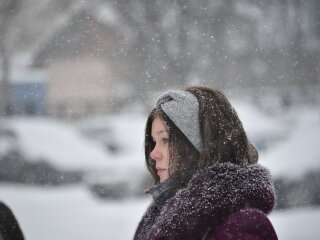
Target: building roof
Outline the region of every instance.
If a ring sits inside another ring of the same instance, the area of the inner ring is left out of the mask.
[[[116,17],[111,18],[99,18],[102,12],[85,9],[81,9],[64,21],[64,24],[61,24],[56,30],[52,32],[50,37],[38,48],[34,55],[32,66],[42,68],[54,59],[77,59],[82,57],[105,58],[112,56],[117,56],[116,52],[119,45],[119,35],[115,28]]]

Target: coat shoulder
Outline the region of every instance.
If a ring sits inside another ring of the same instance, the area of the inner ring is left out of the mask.
[[[5,204],[2,202],[0,202],[0,239],[6,240],[7,239],[23,240],[24,238],[22,232],[18,223],[13,213],[9,207]]]
[[[245,240],[278,240],[277,236],[272,224],[265,213],[260,210],[253,208],[246,209],[240,210],[230,215],[217,227],[212,230],[208,235],[207,240]]]

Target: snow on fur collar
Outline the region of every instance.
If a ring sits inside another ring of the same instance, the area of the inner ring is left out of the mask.
[[[174,240],[183,239],[200,239],[205,235],[208,230],[218,226],[227,216],[241,209],[250,208],[255,208],[268,213],[272,210],[275,204],[275,197],[273,185],[269,171],[260,165],[255,164],[243,167],[230,163],[221,163],[199,171],[198,171],[188,183],[187,187],[177,190],[176,194],[167,200],[160,210],[154,202],[150,205],[143,217],[136,231],[134,239],[139,240],[147,240],[170,239]]]

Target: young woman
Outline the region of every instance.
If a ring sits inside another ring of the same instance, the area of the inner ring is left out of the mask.
[[[258,154],[255,149],[249,142],[241,122],[233,108],[223,93],[214,89],[199,87],[192,87],[182,91],[171,90],[160,96],[155,107],[151,112],[147,120],[145,138],[145,155],[147,167],[154,180],[154,186],[148,190],[153,199],[137,228],[134,239],[139,240],[177,239],[236,240],[248,239],[253,240],[276,240],[277,236],[272,225],[266,215],[273,209],[275,202],[274,189],[269,171],[257,164]]]

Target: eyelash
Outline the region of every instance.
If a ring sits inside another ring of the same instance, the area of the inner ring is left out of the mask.
[[[162,138],[162,142],[166,144],[167,143],[169,143],[169,138]]]
[[[163,138],[161,139],[164,144],[170,143],[169,142],[169,138]],[[153,144],[157,144],[156,143],[153,139],[152,142]]]

